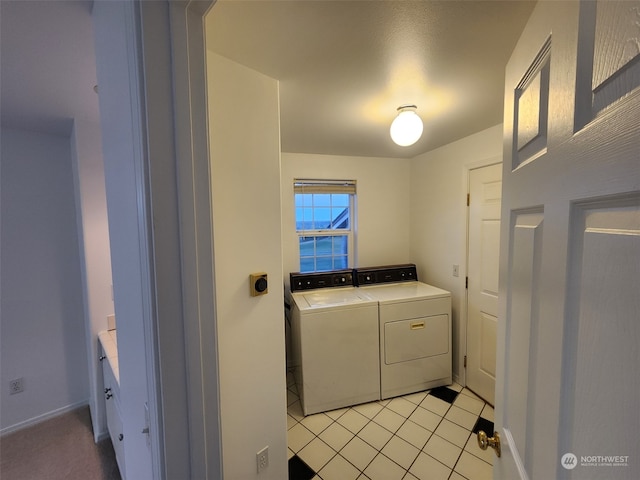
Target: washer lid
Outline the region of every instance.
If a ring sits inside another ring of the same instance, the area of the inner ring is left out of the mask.
[[[369,304],[374,304],[378,301],[368,298],[365,292],[361,292],[354,287],[349,287],[345,288],[341,288],[319,289],[311,291],[294,292],[292,296],[301,310],[311,309],[315,310],[324,308],[358,306]]]
[[[451,295],[448,291],[417,281],[408,282],[376,285],[363,287],[359,287],[372,297],[381,303],[393,303],[401,301],[448,297]]]

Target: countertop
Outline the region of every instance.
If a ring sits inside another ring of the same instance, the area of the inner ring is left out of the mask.
[[[116,328],[111,330],[104,330],[99,333],[99,340],[102,346],[102,349],[106,358],[110,365],[116,380],[119,386],[119,371],[118,358],[117,341]]]

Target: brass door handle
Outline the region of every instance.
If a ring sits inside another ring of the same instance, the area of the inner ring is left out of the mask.
[[[477,434],[478,445],[482,450],[486,450],[488,447],[492,447],[495,451],[497,457],[501,457],[501,451],[500,438],[499,433],[495,432],[493,437],[488,437],[484,431],[480,430]]]

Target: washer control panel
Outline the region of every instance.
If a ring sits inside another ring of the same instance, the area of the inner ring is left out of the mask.
[[[312,273],[290,273],[290,283],[292,291],[296,291],[323,288],[339,287],[344,286],[354,286],[354,278],[352,270],[341,270],[337,271]]]

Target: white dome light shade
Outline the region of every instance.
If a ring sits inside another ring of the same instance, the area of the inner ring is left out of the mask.
[[[410,146],[417,142],[421,137],[423,130],[423,122],[416,112],[417,107],[413,105],[406,105],[398,108],[399,113],[392,123],[390,129],[390,136],[395,143],[400,146]]]

